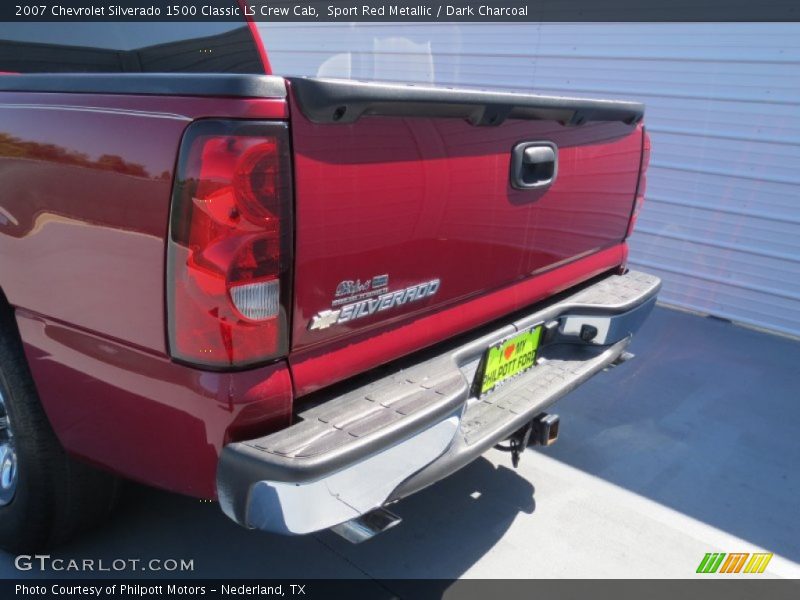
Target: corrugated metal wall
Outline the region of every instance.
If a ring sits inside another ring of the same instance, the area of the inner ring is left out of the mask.
[[[661,298],[664,302],[800,337],[800,24],[689,24],[683,23],[579,24],[546,23],[517,25],[513,24],[261,24],[275,73],[421,82],[636,100],[647,103],[646,121],[655,146],[648,179],[648,201],[631,242],[631,265],[660,274],[665,283]]]

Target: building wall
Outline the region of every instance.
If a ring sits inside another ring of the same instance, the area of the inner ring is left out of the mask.
[[[657,273],[664,279],[663,302],[793,335],[800,335],[800,24],[601,23],[477,24],[260,24],[275,73],[418,82],[643,101],[647,106],[646,121],[654,147],[648,182],[647,202],[631,244],[631,266]]]

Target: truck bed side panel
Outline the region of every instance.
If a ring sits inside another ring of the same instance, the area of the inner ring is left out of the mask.
[[[225,443],[289,425],[292,402],[291,382],[286,361],[239,373],[212,373],[177,365],[166,356],[164,309],[164,260],[173,171],[181,135],[191,120],[206,117],[285,119],[289,115],[283,99],[192,97],[111,94],[0,92],[0,283],[16,314],[22,341],[41,401],[60,441],[70,453],[144,483],[195,496],[214,497],[217,455]]]
[[[0,201],[0,268],[3,290],[12,305],[160,353],[165,353],[164,307],[164,242],[167,230],[173,170],[182,133],[191,120],[199,116],[282,118],[287,115],[283,100],[228,100],[197,98],[64,94],[0,93],[0,179],[3,191]]]

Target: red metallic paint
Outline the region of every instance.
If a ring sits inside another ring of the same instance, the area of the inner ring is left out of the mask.
[[[489,293],[445,309],[439,309],[391,325],[384,323],[382,327],[370,330],[320,346],[294,351],[290,357],[295,393],[299,397],[433,344],[474,328],[541,300],[622,264],[627,256],[627,244],[622,243],[564,265],[500,290]]]
[[[262,35],[257,26],[257,24],[252,15],[248,14],[247,5],[246,0],[237,0],[240,9],[244,15],[249,29],[263,65],[265,74],[272,74],[272,69],[263,40]]]
[[[181,137],[190,120],[206,117],[285,119],[288,114],[284,100],[189,98],[136,96],[3,93],[0,103],[0,173],[4,190],[0,199],[0,268],[3,290],[11,304],[144,348],[165,353],[164,304],[164,243],[168,222],[173,170]]]
[[[217,455],[224,442],[254,436],[289,424],[293,389],[285,362],[241,373],[208,373],[177,365],[166,357],[164,306],[164,258],[173,173],[177,150],[185,127],[194,119],[208,117],[286,119],[289,114],[284,100],[72,94],[3,93],[0,102],[0,269],[4,294],[16,309],[21,335],[42,402],[59,437],[68,451],[141,482],[188,494],[213,498]]]
[[[592,123],[579,127],[566,127],[554,122],[511,120],[498,127],[476,127],[460,119],[364,117],[352,124],[320,125],[308,121],[293,101],[291,108],[295,168],[296,234],[293,351],[347,344],[343,339],[375,328],[375,334],[436,309],[477,298],[574,259],[619,244],[625,236],[637,183],[642,130],[619,122]],[[388,273],[390,292],[440,277],[439,293],[425,300],[321,330],[307,330],[314,314],[330,308],[339,282],[347,280],[366,280]],[[553,141],[559,146],[559,171],[555,183],[547,190],[516,190],[509,185],[511,149],[521,141]]]
[[[289,425],[292,400],[290,376],[285,362],[238,373],[218,373],[204,372],[175,364],[165,357],[145,352],[19,309],[17,320],[30,367],[46,412],[62,444],[72,453],[142,483],[198,497],[215,498],[215,475],[219,453],[224,443],[253,437]]]

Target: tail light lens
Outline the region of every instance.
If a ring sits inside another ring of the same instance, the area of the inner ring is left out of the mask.
[[[292,202],[290,153],[287,124],[274,122],[204,120],[192,124],[187,130],[181,146],[173,195],[167,258],[167,288],[169,348],[173,359],[199,366],[215,368],[239,368],[251,366],[285,354],[288,350],[288,311],[291,288]]]
[[[647,181],[646,172],[649,166],[651,150],[651,143],[650,136],[643,130],[642,150],[641,163],[633,208],[629,222],[626,237],[629,237],[633,232],[640,212],[645,200]]]

